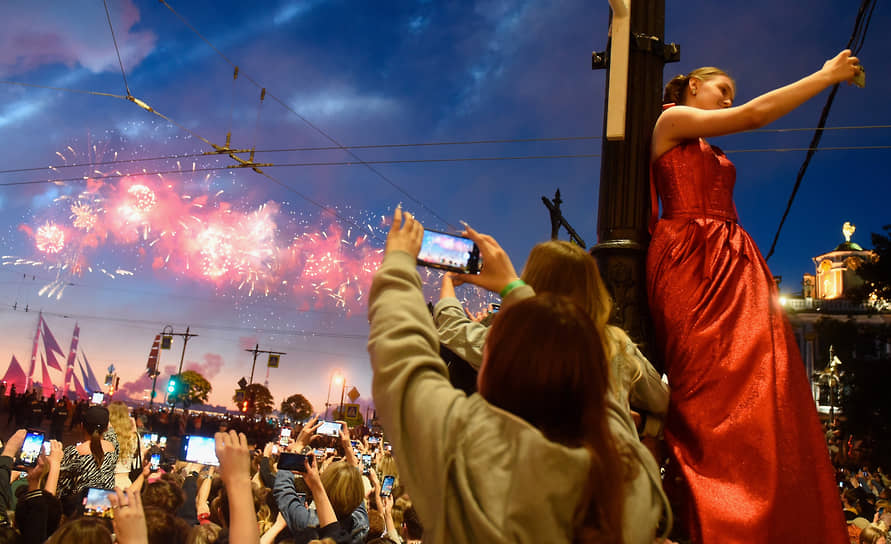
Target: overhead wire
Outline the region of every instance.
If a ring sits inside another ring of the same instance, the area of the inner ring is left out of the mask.
[[[478,157],[464,157],[421,159],[395,159],[371,161],[323,161],[267,164],[264,168],[345,166],[363,166],[367,164],[413,164],[532,160],[578,159],[601,157],[599,153],[583,154],[537,155]],[[197,167],[187,170],[166,170],[119,173],[63,178],[0,182],[0,187],[83,181],[87,179],[98,180],[123,178],[133,176],[164,175],[187,173],[234,170],[241,168],[239,164],[209,167]],[[730,149],[723,151],[726,153],[783,152],[804,151],[833,151],[884,150],[891,149],[891,145],[869,145],[865,146],[842,146],[826,147]],[[261,171],[261,174],[310,203],[356,227],[362,227],[351,220],[343,218],[332,209],[285,183]]]
[[[570,137],[553,137],[509,139],[458,140],[452,141],[395,143],[391,144],[363,144],[344,146],[349,149],[383,149],[452,146],[524,143],[600,140],[602,136],[572,136]],[[181,153],[148,157],[139,157],[115,160],[65,164],[58,164],[43,166],[0,169],[0,174],[19,173],[46,170],[59,170],[67,168],[107,166],[121,164],[202,157],[212,157],[220,153],[203,152]],[[758,129],[745,132],[760,133],[778,133],[820,130],[829,131],[879,129],[891,129],[891,124],[844,126],[818,128],[810,127],[803,127],[768,129]],[[254,150],[257,154],[268,153],[342,150],[339,146],[323,146],[307,147],[300,147]],[[232,150],[241,153],[245,153],[251,150]],[[101,93],[105,95],[126,98],[126,97]],[[768,152],[774,149],[763,149]]]
[[[414,196],[379,170],[364,161],[351,150],[321,128],[302,115],[283,100],[270,92],[269,96],[287,110],[297,116],[301,121],[359,162],[363,164],[372,172],[412,201],[420,206],[438,220],[456,230],[454,225],[422,201]],[[216,52],[219,56],[233,67],[237,67],[237,64],[227,57],[202,34],[183,16],[165,0],[158,0],[191,30],[197,36]],[[245,73],[244,77],[258,88],[263,90],[264,86]]]
[[[792,191],[770,247],[764,260],[769,260],[774,253],[784,224],[788,216],[808,167],[818,147],[824,132],[823,130],[816,130],[813,136],[805,157],[797,175]],[[873,0],[863,0],[858,10],[852,34],[845,48],[852,49],[852,55],[858,55],[865,41],[866,32],[875,6]],[[840,85],[835,84],[829,94],[822,110],[817,126],[821,128],[825,126],[829,113]],[[866,15],[866,25],[862,24]],[[867,17],[866,9],[870,9]],[[871,9],[869,4],[873,4]]]
[[[103,0],[103,4],[104,6],[108,24],[111,34],[113,42],[120,68],[126,91],[128,97],[132,96],[127,80],[118,45],[116,39],[107,4],[107,0]]]

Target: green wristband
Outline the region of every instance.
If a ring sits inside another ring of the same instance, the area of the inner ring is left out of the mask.
[[[505,286],[500,292],[501,298],[505,298],[511,291],[518,287],[527,284],[521,279],[517,279],[512,281]]]

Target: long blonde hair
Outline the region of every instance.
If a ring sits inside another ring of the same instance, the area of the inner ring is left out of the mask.
[[[135,439],[137,434],[133,427],[129,413],[128,407],[122,401],[116,401],[108,404],[109,414],[109,422],[113,428],[117,436],[119,444],[119,459],[130,459],[135,450],[137,445]]]

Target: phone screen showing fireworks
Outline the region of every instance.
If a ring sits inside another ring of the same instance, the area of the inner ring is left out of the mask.
[[[220,465],[215,453],[215,442],[213,438],[200,436],[188,435],[183,438],[183,459],[188,462],[193,462],[205,465]]]
[[[150,436],[150,442],[152,445],[157,444],[159,439],[159,435],[156,433],[152,433]]]
[[[422,241],[420,252],[417,258],[417,263],[424,266],[462,273],[479,274],[479,249],[473,241],[467,238],[431,230],[425,230]]]
[[[291,433],[291,429],[286,427],[282,427],[280,435],[280,442],[279,442],[282,447],[286,447],[289,445]]]
[[[386,497],[390,496],[395,480],[395,476],[388,475],[385,476],[381,485],[381,489],[380,494],[382,497]]]
[[[96,516],[109,518],[113,517],[113,512],[111,503],[108,497],[115,491],[111,490],[98,488],[89,488],[83,502],[85,516]]]
[[[164,448],[166,448],[167,441],[167,437],[165,436],[161,436],[158,441],[158,443],[159,447]]]
[[[16,466],[21,467],[34,468],[37,464],[39,455],[43,446],[45,434],[41,431],[33,430],[28,430],[19,455],[16,461]]]
[[[160,453],[153,453],[150,458],[150,471],[155,472],[159,470],[161,455]]]
[[[92,394],[91,400],[92,404],[99,405],[101,405],[104,401],[104,393],[100,392],[97,392]]]
[[[316,431],[317,434],[338,437],[340,436],[341,428],[341,424],[336,422],[327,421],[323,421],[322,423]]]

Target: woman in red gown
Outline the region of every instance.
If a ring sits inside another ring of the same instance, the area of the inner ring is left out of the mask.
[[[709,145],[703,138],[754,129],[774,121],[833,84],[853,79],[860,67],[847,49],[825,63],[820,71],[733,108],[734,82],[718,69],[704,68],[674,79],[666,88],[666,101],[679,104],[665,109],[654,127],[651,155],[652,184],[662,202],[663,216],[655,225],[647,259],[647,289],[658,343],[672,390],[665,434],[671,461],[666,485],[682,524],[694,543],[844,543],[847,535],[834,474],[794,335],[777,300],[777,289],[759,249],[738,223],[732,195],[736,169],[720,150]]]

